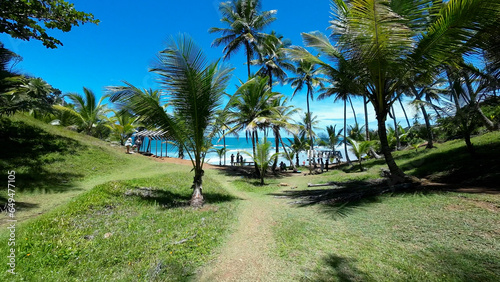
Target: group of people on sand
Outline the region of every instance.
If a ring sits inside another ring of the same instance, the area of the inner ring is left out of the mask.
[[[235,158],[234,154],[231,154],[231,166],[238,165],[239,165],[243,164],[244,160],[242,155],[238,152],[237,151],[236,160],[235,162]]]

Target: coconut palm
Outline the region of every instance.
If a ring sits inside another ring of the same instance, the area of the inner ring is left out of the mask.
[[[212,44],[214,46],[226,45],[223,50],[224,54],[224,59],[229,59],[231,55],[239,50],[243,45],[245,49],[248,73],[248,77],[250,77],[250,68],[251,60],[257,48],[258,42],[262,41],[264,36],[262,30],[275,20],[276,10],[266,11],[261,11],[261,0],[232,0],[220,3],[219,10],[222,15],[221,22],[228,27],[222,28],[218,28],[214,27],[209,29],[209,33],[220,33],[222,37],[215,39]]]
[[[331,127],[331,125],[326,127],[326,131],[327,133],[326,137],[321,139],[321,145],[328,147],[331,149],[334,155],[338,162],[340,162],[339,157],[336,152],[336,146],[341,143],[341,133],[343,129],[340,129],[337,133],[336,129],[336,125]]]
[[[80,129],[87,134],[90,135],[92,134],[92,130],[105,120],[105,115],[108,111],[103,101],[109,97],[109,95],[103,95],[97,102],[97,98],[93,91],[89,89],[84,87],[83,89],[84,95],[76,93],[66,94],[70,99],[74,105],[74,109],[67,107],[59,106],[55,106],[56,109],[61,110],[67,111],[73,114],[78,120],[77,124]]]
[[[223,146],[226,150],[227,152],[226,143],[226,133],[230,128],[227,122],[228,116],[228,112],[223,110],[218,110],[217,113],[217,118],[216,118],[214,126],[215,128],[214,132],[220,137],[219,142],[221,138],[223,141]],[[223,156],[224,160],[224,165],[226,165],[226,156],[225,152]],[[235,137],[239,137],[237,133],[234,133]]]
[[[281,144],[284,151],[284,155],[288,158],[293,167],[293,171],[296,171],[296,167],[293,164],[293,158],[290,158],[285,145],[282,139],[280,132],[282,129],[289,133],[296,133],[299,129],[299,125],[292,122],[292,116],[296,114],[300,110],[291,105],[288,105],[288,99],[281,95],[281,97],[272,101],[271,107],[274,113],[271,117],[270,122],[271,126],[275,139],[275,150],[276,156],[272,166],[272,169],[274,172],[277,166],[279,149],[280,145]]]
[[[259,167],[260,173],[260,184],[264,186],[264,179],[269,165],[273,160],[279,153],[271,154],[272,143],[268,141],[266,137],[264,137],[263,141],[257,144],[256,152],[253,156],[244,150],[243,153],[248,155],[252,157],[255,163]]]
[[[321,76],[319,65],[317,65],[308,60],[297,60],[297,66],[293,72],[298,76],[289,78],[286,81],[291,84],[292,87],[295,88],[292,94],[291,99],[295,96],[298,91],[302,91],[306,87],[306,98],[307,110],[306,117],[311,117],[310,106],[309,100],[314,100],[314,88],[323,86],[324,79]],[[312,125],[309,123],[307,127],[311,150],[314,150],[314,142],[313,138]]]
[[[430,117],[426,109],[426,106],[432,106],[434,105],[433,101],[438,101],[440,96],[445,94],[446,90],[444,89],[444,85],[446,81],[444,78],[432,76],[428,77],[424,74],[416,75],[411,79],[406,82],[406,86],[408,89],[406,93],[413,99],[412,103],[415,107],[421,111],[424,119],[427,133],[427,143],[426,148],[429,149],[434,148],[433,141],[434,138],[430,121]]]
[[[121,100],[127,102],[130,108],[146,126],[157,128],[166,131],[173,139],[176,144],[190,157],[195,175],[192,186],[193,192],[190,203],[195,207],[203,206],[202,180],[204,173],[203,167],[211,133],[217,110],[221,104],[224,91],[230,78],[231,70],[218,62],[209,63],[202,51],[187,35],[182,35],[175,39],[171,39],[167,47],[159,53],[157,65],[151,70],[159,75],[170,105],[174,114],[168,113],[158,99],[145,94],[135,87],[109,88],[113,94],[112,100]]]
[[[470,40],[480,31],[492,24],[492,19],[497,19],[500,3],[496,0],[461,0],[439,1],[428,0],[416,1],[394,0],[334,0],[332,5],[334,19],[331,23],[332,39],[337,42],[335,47],[329,42],[328,38],[317,32],[302,35],[306,45],[319,51],[329,59],[333,59],[333,64],[322,64],[335,67],[338,58],[345,58],[358,67],[368,89],[367,96],[374,108],[377,119],[381,148],[392,176],[397,182],[407,178],[403,171],[397,166],[387,143],[385,122],[391,106],[397,99],[395,92],[403,82],[403,78],[419,69],[439,71],[440,66],[453,60],[465,52],[472,51],[475,46]],[[321,63],[318,58],[309,54],[303,54],[302,59],[306,58],[312,62]]]
[[[297,168],[300,164],[298,163],[300,162],[299,157],[300,152],[304,151],[309,149],[310,147],[306,138],[304,134],[300,134],[298,135],[294,134],[292,139],[288,139],[290,145],[289,146],[292,152],[294,152],[296,159],[296,164]]]
[[[216,148],[215,150],[219,158],[219,166],[223,165],[222,164],[222,159],[224,155],[224,158],[227,151],[225,147],[221,147],[223,148]]]
[[[228,124],[232,124],[232,127],[227,134],[244,130],[246,138],[250,138],[252,143],[253,153],[255,156],[256,152],[256,144],[258,144],[258,130],[264,125],[269,125],[270,116],[274,115],[271,105],[272,101],[279,98],[281,96],[279,93],[271,92],[268,82],[269,77],[263,77],[255,76],[240,86],[227,105],[228,115]],[[255,164],[256,173],[259,174],[259,167]]]
[[[363,170],[362,166],[362,162],[363,156],[367,154],[370,150],[371,146],[373,146],[373,141],[357,141],[351,138],[348,137],[346,138],[351,146],[350,151],[355,155],[358,160],[360,168],[360,172],[361,171]]]
[[[137,126],[136,122],[137,118],[134,118],[130,112],[125,109],[118,111],[113,110],[114,116],[107,118],[107,123],[104,125],[111,130],[111,137],[116,140],[119,141],[122,146],[124,145],[126,139],[130,137],[134,132]]]
[[[360,80],[360,77],[355,66],[351,65],[349,61],[342,58],[338,60],[338,67],[334,68],[323,66],[322,71],[329,79],[332,83],[321,88],[318,96],[318,100],[322,100],[328,97],[335,96],[334,102],[343,101],[344,105],[344,136],[348,136],[347,131],[347,102],[349,101],[352,108],[355,119],[355,123],[357,124],[355,112],[351,99],[351,95],[359,95],[364,92],[363,84]],[[346,160],[349,164],[351,162],[347,150],[347,139],[343,137]]]
[[[287,77],[286,70],[290,71],[294,70],[294,66],[290,62],[287,57],[284,49],[287,48],[291,45],[290,41],[279,36],[274,31],[270,34],[265,36],[263,42],[258,46],[257,53],[258,59],[252,61],[251,64],[261,66],[256,74],[262,76],[268,76],[269,80],[268,82],[272,90],[273,83],[275,78],[279,83],[284,83]]]
[[[481,72],[471,65],[465,64],[450,66],[446,69],[450,88],[450,100],[453,102],[452,107],[447,107],[447,114],[454,114],[454,118],[463,136],[468,149],[471,154],[475,154],[475,150],[471,141],[471,134],[474,129],[476,120],[480,121],[490,130],[495,130],[499,128],[499,125],[494,124],[489,118],[484,115],[479,105],[480,101],[486,97],[490,83],[487,78],[481,76]]]

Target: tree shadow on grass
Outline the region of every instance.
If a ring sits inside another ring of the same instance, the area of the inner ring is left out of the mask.
[[[129,189],[122,194],[119,195],[124,195],[129,197],[133,197],[139,202],[148,204],[153,205],[158,205],[163,208],[168,209],[180,207],[187,207],[190,203],[191,195],[178,193],[173,192],[157,188],[151,187],[136,187],[132,189]],[[228,194],[217,193],[211,192],[206,192],[208,193],[203,193],[205,204],[214,204],[236,200],[239,199]]]
[[[317,269],[313,270],[312,273],[308,271],[309,275],[301,280],[312,281],[317,281],[321,282],[325,281],[365,281],[367,277],[367,274],[357,268],[355,259],[342,257],[332,254],[330,254],[322,259],[322,266]]]
[[[71,180],[84,176],[77,172],[56,172],[48,171],[45,166],[62,160],[60,156],[71,155],[86,147],[72,139],[50,134],[37,127],[31,126],[23,122],[14,121],[4,118],[0,118],[0,171],[15,171],[16,191],[29,191],[40,190],[43,192],[62,192],[67,191],[73,187],[67,183]]]
[[[456,184],[458,183],[478,185],[490,187],[497,187],[500,180],[500,165],[498,161],[500,158],[500,146],[494,143],[489,144],[481,144],[475,146],[477,154],[472,157],[465,148],[461,147],[442,152],[436,152],[418,157],[400,166],[403,170],[413,170],[412,174],[417,177],[427,177],[434,174],[433,181]]]
[[[294,200],[288,203],[300,207],[304,207],[318,205],[322,208],[324,212],[330,214],[335,217],[345,217],[359,209],[375,203],[381,202],[381,196],[388,194],[413,194],[418,193],[422,194],[435,192],[428,189],[422,189],[422,187],[407,183],[389,186],[387,181],[383,179],[377,179],[368,181],[356,180],[341,182],[331,182],[331,188],[323,188],[303,190],[286,190],[279,193],[271,193],[270,195],[281,198],[286,198]]]
[[[472,249],[460,248],[439,245],[441,246],[435,248],[430,247],[410,255],[419,261],[415,261],[415,267],[411,266],[411,257],[409,264],[399,265],[399,261],[395,261],[388,258],[384,262],[390,270],[394,268],[401,269],[399,273],[389,277],[383,277],[389,280],[405,281],[417,278],[430,281],[436,280],[459,281],[500,281],[500,256],[494,252],[486,253]],[[306,271],[307,275],[303,280],[308,281],[363,281],[377,279],[356,267],[357,259],[338,256],[334,254],[331,254],[322,258],[320,266],[313,270]]]
[[[427,271],[435,274],[435,277],[439,277],[444,280],[453,281],[500,281],[500,255],[496,252],[485,253],[471,248],[463,247],[444,247],[440,245],[439,247],[434,248],[418,257],[430,257],[430,261],[426,262]],[[433,263],[435,261],[439,261],[439,264]]]

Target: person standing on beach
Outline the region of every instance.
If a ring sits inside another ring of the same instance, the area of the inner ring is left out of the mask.
[[[236,157],[236,162],[239,163],[240,161],[240,154],[238,150]]]
[[[234,164],[234,154],[231,154],[231,166],[235,165]]]
[[[132,153],[130,152],[130,148],[132,145],[132,138],[128,138],[126,142],[125,143],[126,149],[126,153],[128,154]]]

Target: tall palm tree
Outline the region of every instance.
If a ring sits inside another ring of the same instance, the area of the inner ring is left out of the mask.
[[[219,140],[219,142],[221,138],[223,141],[223,148],[226,148],[225,153],[226,151],[227,153],[226,140],[226,132],[231,129],[230,128],[229,124],[227,122],[228,117],[229,119],[228,112],[224,110],[218,110],[216,115],[217,115],[214,126],[215,128],[214,132],[219,136],[220,136]],[[226,165],[226,154],[224,153],[223,157],[224,159],[224,165]],[[238,137],[238,133],[234,133],[235,136]]]
[[[285,48],[288,48],[291,44],[290,40],[285,39],[281,36],[278,36],[274,31],[270,34],[265,36],[263,41],[258,46],[257,53],[258,59],[250,61],[252,64],[261,66],[256,74],[262,76],[268,76],[269,80],[268,82],[271,88],[273,87],[274,79],[281,83],[284,83],[287,77],[286,70],[290,71],[294,70],[294,66],[290,62],[287,57],[285,52]]]
[[[317,138],[317,136],[316,132],[322,128],[318,127],[319,120],[317,115],[311,116],[313,115],[312,111],[311,113],[305,113],[303,116],[302,120],[298,122],[299,130],[300,130],[298,134],[303,135],[309,139],[307,142],[311,145],[310,140],[313,139],[313,140]]]
[[[428,0],[416,1],[394,0],[334,0],[332,4],[334,19],[331,23],[332,37],[336,42],[335,48],[327,38],[319,33],[302,34],[307,46],[318,50],[328,58],[335,60],[331,67],[335,67],[336,59],[343,57],[354,62],[358,67],[367,82],[368,91],[367,95],[374,108],[377,119],[381,148],[394,181],[403,181],[407,177],[395,162],[387,142],[386,129],[386,119],[391,106],[397,99],[394,94],[405,76],[419,69],[438,71],[442,65],[449,62],[465,52],[471,51],[478,45],[468,44],[477,33],[492,24],[492,19],[497,19],[500,3],[495,0],[460,0],[440,1]],[[305,54],[312,61],[319,63],[315,56]]]
[[[311,117],[310,106],[309,100],[314,100],[314,88],[323,86],[324,78],[321,77],[321,73],[319,67],[316,63],[312,63],[308,60],[297,60],[297,66],[294,71],[297,76],[286,79],[288,83],[291,83],[292,88],[295,88],[292,94],[291,99],[295,96],[298,91],[302,91],[305,87],[306,91],[306,98],[307,110],[306,117]],[[312,128],[311,123],[307,127],[309,132],[308,133],[311,148],[309,149],[314,151],[314,144]]]
[[[279,150],[280,144],[281,144],[284,151],[284,155],[289,158],[286,147],[282,139],[280,132],[282,129],[289,133],[295,133],[299,131],[299,126],[292,121],[292,116],[300,110],[291,105],[288,105],[288,99],[282,96],[277,99],[273,99],[271,107],[274,113],[271,117],[270,121],[272,130],[275,137],[275,150],[276,156],[273,163],[272,168],[274,172],[277,166]],[[296,167],[292,165],[293,167],[293,171],[296,171]],[[289,160],[293,165],[293,161],[294,160],[289,159]]]
[[[263,77],[255,76],[240,86],[227,105],[228,115],[229,116],[228,123],[233,125],[227,134],[244,130],[246,135],[247,141],[250,136],[252,144],[253,153],[256,154],[256,145],[258,142],[258,129],[265,125],[269,125],[270,117],[274,114],[271,105],[272,101],[282,96],[278,93],[271,92],[268,82],[269,77]],[[255,168],[257,174],[261,173],[256,163]]]
[[[471,65],[465,64],[460,65],[449,66],[447,70],[447,74],[449,82],[450,97],[454,104],[453,112],[459,128],[464,137],[464,140],[470,153],[474,155],[475,151],[470,139],[472,131],[474,130],[475,125],[474,121],[478,120],[484,124],[490,130],[498,130],[499,126],[492,122],[482,111],[479,104],[481,100],[487,96],[488,90],[490,83],[487,78],[481,78],[481,72]]]
[[[345,155],[347,163],[351,163],[347,149],[348,140],[347,142],[347,102],[349,99],[355,119],[355,123],[357,124],[354,108],[351,99],[351,95],[360,95],[365,92],[362,82],[355,66],[351,65],[350,61],[341,58],[339,59],[337,68],[333,68],[328,66],[322,66],[322,72],[329,78],[332,83],[321,88],[317,99],[321,100],[333,96],[335,97],[334,102],[341,100],[344,104],[344,139],[343,137]]]
[[[406,82],[404,87],[409,89],[405,92],[413,99],[412,104],[421,111],[425,123],[427,134],[427,143],[426,148],[429,149],[434,148],[433,140],[434,138],[430,121],[430,117],[426,109],[426,106],[433,105],[433,101],[438,101],[440,96],[445,94],[444,84],[446,81],[443,77],[428,76],[423,73],[419,75],[414,75],[411,79]]]
[[[109,111],[103,101],[109,97],[109,95],[103,95],[98,101],[96,96],[93,91],[89,89],[84,87],[83,89],[84,95],[76,93],[66,94],[70,99],[74,105],[74,109],[67,107],[60,106],[56,106],[58,110],[63,110],[68,111],[78,118],[78,125],[86,134],[91,135],[92,133],[92,129],[96,127],[105,119],[105,114]]]
[[[174,114],[168,113],[158,100],[140,91],[135,87],[109,88],[114,93],[112,99],[126,101],[131,109],[145,125],[167,131],[180,148],[190,156],[195,176],[192,184],[193,192],[190,203],[195,207],[203,206],[202,180],[204,173],[203,167],[209,142],[207,137],[211,135],[212,127],[216,112],[221,105],[223,94],[230,78],[230,74],[232,70],[216,62],[209,63],[202,51],[189,36],[183,35],[169,41],[168,47],[159,53],[157,65],[151,71],[158,74]]]
[[[246,54],[248,77],[251,75],[250,70],[251,60],[257,48],[258,43],[265,35],[260,32],[276,19],[275,15],[277,10],[261,11],[262,4],[260,0],[232,0],[220,3],[219,10],[222,15],[221,22],[228,27],[222,28],[213,27],[209,29],[209,33],[220,33],[222,37],[215,39],[212,44],[214,46],[226,45],[223,50],[224,54],[224,59],[229,59],[231,55],[244,46]]]

